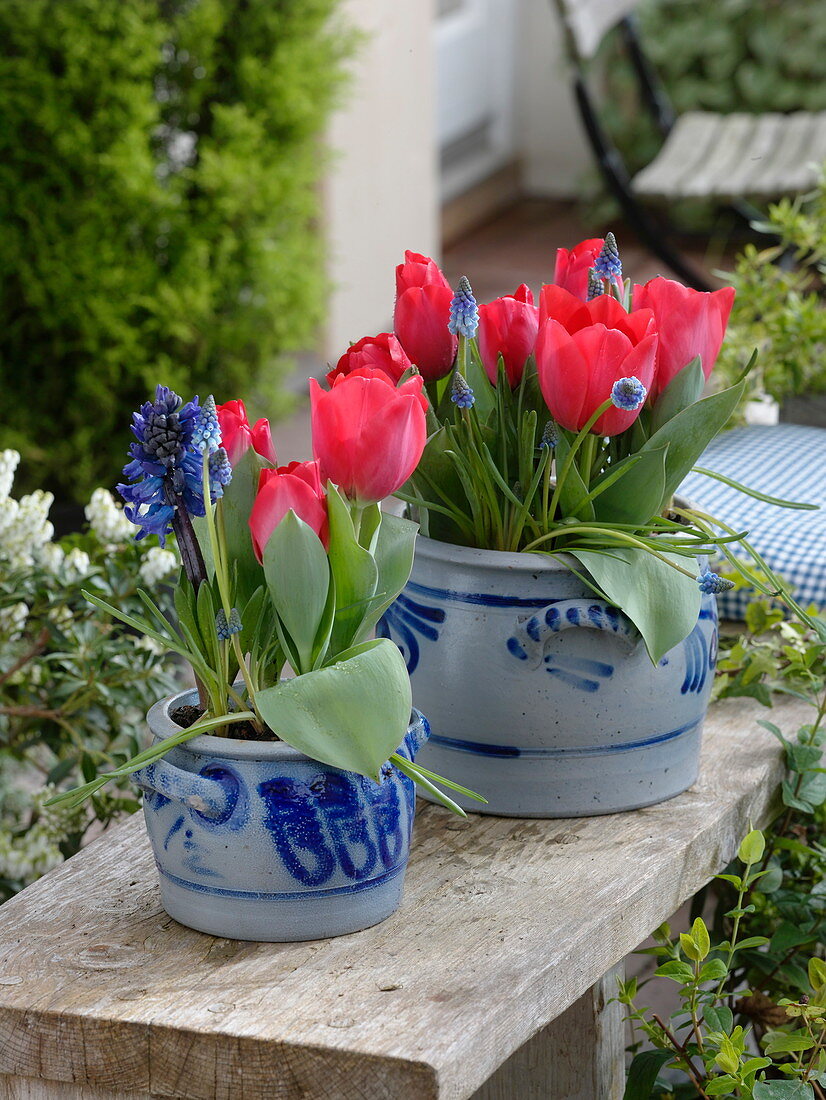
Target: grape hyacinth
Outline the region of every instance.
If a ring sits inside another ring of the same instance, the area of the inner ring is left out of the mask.
[[[614,406],[625,411],[634,411],[642,405],[647,395],[647,390],[641,381],[634,377],[627,377],[616,380],[611,391],[611,400]]]
[[[704,572],[697,577],[698,584],[702,594],[717,594],[728,590],[734,587],[734,582],[715,573],[707,568]]]
[[[210,483],[210,492],[213,502],[223,496],[223,489],[230,481],[232,477],[232,468],[226,450],[220,446],[208,459]]]
[[[605,293],[603,281],[597,272],[596,268],[589,269],[588,278],[587,294],[586,301],[591,301]]]
[[[596,259],[594,269],[599,278],[609,281],[621,281],[622,275],[622,267],[615,237],[612,232],[607,232],[602,249]]]
[[[192,434],[192,444],[197,450],[213,455],[221,445],[221,431],[214,398],[211,394],[201,407],[199,406]]]
[[[544,428],[539,446],[542,448],[554,449],[557,445],[558,441],[558,434],[556,426],[553,420],[548,420]]]
[[[467,277],[462,276],[459,280],[456,292],[450,304],[450,316],[448,324],[449,331],[455,335],[460,335],[470,339],[475,336],[478,328],[479,318],[477,304],[472,292],[471,286]]]
[[[469,409],[475,404],[475,397],[473,391],[462,374],[457,370],[454,374],[451,386],[451,401],[458,407],[464,409]]]
[[[228,641],[233,635],[241,632],[242,626],[240,615],[237,608],[232,608],[228,620],[224,609],[219,609],[216,615],[216,632],[219,640]]]

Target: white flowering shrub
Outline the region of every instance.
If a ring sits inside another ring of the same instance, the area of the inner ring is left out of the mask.
[[[175,689],[174,671],[153,647],[97,610],[82,594],[86,588],[128,612],[142,609],[137,588],[150,588],[154,599],[171,611],[171,589],[165,600],[164,582],[171,582],[179,565],[176,553],[133,541],[136,530],[107,489],[96,489],[86,509],[89,531],[57,540],[48,517],[53,495],[39,490],[17,500],[11,495],[19,456],[14,450],[0,451],[0,902],[78,850],[92,825],[107,825],[114,817],[137,808],[137,799],[126,783],[72,812],[43,805],[57,786],[72,785],[94,776],[100,767],[122,761],[143,746],[146,710],[157,699]]]

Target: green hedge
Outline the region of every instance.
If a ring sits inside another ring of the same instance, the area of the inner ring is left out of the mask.
[[[319,179],[324,163],[319,137],[340,85],[352,40],[331,20],[337,0],[2,0],[0,21],[0,441],[21,451],[29,481],[81,500],[95,484],[112,485],[124,460],[129,412],[162,380],[185,393],[214,391],[219,399],[254,394],[271,409],[278,400],[284,353],[310,345],[324,305],[322,246],[317,228]]]

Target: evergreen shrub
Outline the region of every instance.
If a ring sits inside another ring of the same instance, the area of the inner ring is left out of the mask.
[[[4,445],[22,451],[28,487],[44,484],[64,498],[85,499],[93,486],[112,483],[123,463],[123,423],[161,379],[174,388],[199,391],[220,380],[222,400],[243,389],[278,408],[285,353],[310,345],[323,303],[322,247],[317,226],[319,177],[325,163],[318,140],[338,90],[352,39],[337,26],[331,0],[2,0],[0,14],[0,433]]]

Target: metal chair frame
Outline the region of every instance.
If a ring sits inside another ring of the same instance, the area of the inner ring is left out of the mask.
[[[590,89],[585,70],[585,62],[568,21],[564,0],[554,0],[562,21],[568,53],[574,69],[573,85],[578,111],[604,181],[621,208],[624,217],[640,241],[661,260],[683,281],[698,290],[713,290],[712,284],[672,243],[672,230],[649,212],[634,193],[631,176],[620,152],[602,124],[595,98]],[[667,138],[676,121],[677,116],[663,84],[643,49],[634,14],[630,13],[617,19],[613,25],[620,28],[626,50],[636,77],[642,101],[663,139]],[[750,226],[759,213],[751,204],[743,200],[729,205],[736,215]]]

